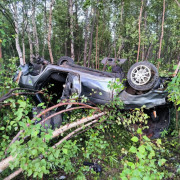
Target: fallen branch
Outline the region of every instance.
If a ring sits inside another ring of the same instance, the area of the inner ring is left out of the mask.
[[[101,113],[93,115],[93,116],[85,118],[80,119],[82,120],[77,120],[77,121],[64,126],[54,131],[53,134],[52,138],[54,138],[58,136],[62,133],[63,133],[68,130],[72,128],[80,125],[92,120],[100,117],[106,114],[105,112],[101,112]],[[15,158],[11,156],[9,156],[9,157],[5,159],[0,162],[0,172],[1,172],[6,169],[9,165],[9,162],[14,160]]]
[[[76,133],[84,128],[89,126],[97,122],[99,120],[95,120],[91,122],[78,128],[72,132],[70,133],[66,136],[53,146],[53,148],[55,148],[64,142],[64,141],[68,139]]]
[[[13,156],[9,156],[9,157],[5,159],[0,162],[0,173],[4,171],[9,165],[9,162],[14,160]]]
[[[10,180],[17,176],[23,171],[22,168],[20,168],[14,172],[7,177],[3,179],[5,180]]]
[[[68,140],[73,137],[83,133],[84,132],[90,129],[91,128],[92,128],[101,124],[105,121],[106,121],[106,119],[102,121],[98,123],[97,123],[92,126],[81,131],[76,134],[73,134],[70,138],[66,139]]]
[[[63,110],[53,114],[48,117],[39,123],[42,124],[49,119],[59,114],[70,111],[77,109],[86,108],[95,109],[93,110],[97,110],[101,111],[96,107],[94,107],[84,104],[85,103],[70,102],[66,102],[64,103],[60,103],[49,108],[45,110],[40,113],[34,118],[31,120],[33,121],[37,120],[36,119],[41,117],[41,116],[45,114],[51,110],[56,108],[59,107],[66,105],[72,104],[75,105],[83,105],[80,107],[76,107]],[[7,151],[11,144],[12,145],[17,139],[18,141],[18,139],[22,132],[23,134],[24,130],[20,130],[17,135],[16,135],[8,146],[5,152],[5,156],[7,153]],[[27,125],[28,127],[28,124]]]
[[[98,108],[97,107],[93,107],[89,105],[83,103],[75,102],[66,102],[62,103],[63,102],[59,103],[43,111],[34,118],[32,119],[35,120],[48,112],[49,112],[49,111],[62,106],[71,104],[74,105],[79,105],[86,106],[88,109],[88,107],[92,109],[98,110]]]
[[[106,114],[104,113],[106,112],[102,112],[102,113],[97,114],[90,117],[83,118],[80,120],[75,121],[77,122],[73,122],[62,127],[58,129],[53,132],[52,138],[54,138],[58,136],[62,133],[72,128],[80,125],[92,120],[100,117]]]
[[[42,91],[32,90],[31,91],[31,92],[23,92],[13,93],[14,91],[23,90],[28,90],[29,91],[29,89],[25,88],[15,88],[11,90],[6,94],[0,98],[0,102],[2,102],[9,98],[13,96],[22,95],[34,95],[38,93],[42,93]]]
[[[89,126],[97,122],[99,120],[95,120],[85,125],[78,128],[66,136],[53,146],[54,149],[65,141],[70,139],[73,135],[84,128]],[[22,172],[23,172],[22,168],[20,168],[14,172],[4,179],[5,180],[11,180],[12,179],[18,175]]]
[[[17,135],[13,138],[11,142],[8,146],[5,151],[5,156],[7,153],[7,151],[12,144],[17,140],[18,140],[18,139],[20,135],[23,131],[24,130],[20,130]]]

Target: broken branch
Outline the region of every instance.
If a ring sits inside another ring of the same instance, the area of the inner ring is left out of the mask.
[[[92,120],[100,117],[106,114],[105,112],[100,112],[102,113],[96,114],[95,115],[85,118],[80,119],[82,120],[77,120],[77,121],[66,125],[54,131],[53,134],[52,139],[58,136],[62,133],[63,133],[68,130],[72,128],[80,125]],[[0,162],[0,172],[4,171],[9,165],[9,162],[14,160],[15,158],[11,156],[8,157]]]
[[[22,168],[20,168],[14,172],[4,179],[5,180],[10,180],[17,176],[18,175],[23,171]]]
[[[34,118],[31,120],[34,121],[38,118],[39,118],[44,114],[50,111],[51,110],[56,108],[59,107],[66,105],[72,104],[75,105],[83,105],[80,107],[72,108],[60,111],[58,113],[54,113],[54,114],[48,117],[39,123],[41,124],[48,120],[49,119],[59,114],[70,111],[76,109],[85,108],[89,108],[93,109],[98,110],[98,108],[87,105],[83,103],[71,102],[68,102],[64,103],[60,103],[49,108],[43,111]],[[5,153],[5,155],[7,151],[10,146],[11,145],[18,139],[22,132],[24,132],[24,130],[20,130],[18,133],[13,139],[6,150]]]
[[[89,126],[97,122],[99,120],[95,120],[85,125],[78,128],[66,136],[53,146],[54,149],[61,144],[66,140],[69,140],[72,136],[73,138],[74,133],[75,135],[76,133],[84,128]],[[23,172],[22,168],[20,168],[14,172],[3,180],[11,180],[12,179],[18,175],[22,172]]]

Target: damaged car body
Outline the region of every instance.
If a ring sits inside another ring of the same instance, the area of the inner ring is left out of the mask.
[[[21,67],[21,76],[19,80],[19,86],[31,90],[40,90],[49,86],[47,85],[55,84],[48,90],[56,94],[55,100],[62,100],[70,98],[71,95],[76,94],[80,97],[85,96],[93,104],[98,104],[102,105],[109,104],[117,95],[124,104],[124,111],[129,110],[145,106],[145,111],[150,117],[148,122],[149,128],[147,134],[155,138],[159,137],[162,131],[168,128],[170,121],[170,108],[167,99],[168,94],[165,90],[166,82],[170,80],[169,78],[159,77],[157,70],[154,65],[146,61],[137,63],[131,66],[127,74],[127,80],[123,83],[126,88],[117,94],[109,87],[109,83],[115,83],[118,78],[120,82],[125,78],[123,70],[119,65],[121,65],[127,60],[123,59],[107,58],[101,60],[105,67],[108,64],[112,66],[112,72],[108,72],[96,70],[89,68],[76,65],[70,57],[64,56],[58,62],[56,66],[49,63],[41,58],[38,59],[37,63],[33,65],[31,64]],[[44,102],[44,97],[40,94],[36,94],[36,101],[38,103]],[[52,122],[55,123],[60,124],[60,122]],[[60,118],[62,122],[62,118]]]

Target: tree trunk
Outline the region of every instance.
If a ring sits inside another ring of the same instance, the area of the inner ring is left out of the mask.
[[[65,56],[67,56],[67,38],[65,38]]]
[[[141,40],[141,20],[142,16],[143,4],[144,0],[141,0],[141,7],[139,17],[139,24],[138,22],[139,26],[139,40],[138,47],[137,58],[136,62],[138,62],[140,50]]]
[[[93,23],[92,21],[91,31],[90,38],[89,49],[88,62],[88,67],[90,67],[90,63],[92,50],[92,48],[93,36],[95,21],[96,18],[95,13],[97,12],[94,12]],[[95,9],[95,11],[96,11],[96,10]]]
[[[45,0],[44,9],[44,16],[43,20],[44,24],[44,29],[43,42],[42,56],[44,58],[46,44],[47,38],[46,40],[47,28],[47,18],[46,5],[46,0]]]
[[[88,32],[89,28],[88,21],[88,9],[87,7],[85,18],[85,37],[84,50],[84,64],[85,68],[86,66],[87,61],[86,63],[87,60],[87,47],[88,41],[87,43],[88,39]]]
[[[147,32],[147,11],[145,11],[144,16],[144,29],[146,35]],[[145,51],[146,47],[143,43],[142,52],[142,61],[146,60],[145,59]],[[147,0],[145,4],[145,10],[147,6]]]
[[[148,58],[152,47],[152,43],[150,43],[147,53],[145,59],[146,62]]]
[[[25,47],[24,38],[23,36],[22,41],[23,53],[23,62],[25,62]]]
[[[124,1],[122,1],[121,4],[121,22],[123,25],[123,19],[124,7]]]
[[[32,64],[33,60],[33,47],[31,35],[30,28],[28,31],[28,37],[30,50],[30,61]]]
[[[117,54],[117,58],[120,58],[120,54],[122,49],[123,49],[124,45],[124,39],[122,39],[121,45],[119,47]]]
[[[50,8],[49,17],[49,23],[48,38],[48,46],[49,52],[51,63],[52,65],[54,62],[54,61],[52,53],[51,42],[51,36],[52,22],[52,8],[54,4],[55,0],[51,0]]]
[[[36,24],[35,19],[35,12],[36,8],[35,10],[36,3],[36,0],[33,0],[32,11],[32,20],[33,30],[33,34],[35,45],[35,47],[36,57],[40,56],[39,55],[39,42],[38,37]]]
[[[97,14],[97,20],[96,33],[96,59],[95,57],[96,63],[96,69],[98,69],[98,25],[99,11]]]
[[[73,18],[73,0],[69,0],[69,8],[70,22],[70,34],[71,38],[70,36],[71,42],[71,58],[74,59],[75,58],[74,53],[74,34],[73,30],[74,32]]]
[[[1,43],[2,45],[2,40],[0,38],[0,58],[2,58],[2,52],[1,45],[2,47]]]
[[[22,65],[26,64],[25,63],[23,59],[22,51],[20,46],[19,39],[19,30],[18,19],[17,8],[15,4],[15,3],[12,4],[13,8],[13,12],[14,20],[15,28],[16,36],[15,41],[16,43],[16,47],[18,54],[21,66]]]
[[[164,31],[164,23],[165,9],[165,0],[163,0],[163,9],[162,20],[161,33],[160,41],[159,46],[158,59],[162,58],[161,57],[161,53],[162,43]],[[159,69],[160,62],[158,61],[157,69]]]
[[[24,41],[25,33],[27,26],[27,21],[25,9],[25,5],[23,1],[23,9],[22,7],[23,14],[23,18],[22,31],[22,46],[23,50],[22,48],[23,52],[23,61],[26,62],[25,59],[25,45]]]

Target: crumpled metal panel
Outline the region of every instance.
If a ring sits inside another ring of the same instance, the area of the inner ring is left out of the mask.
[[[113,97],[112,91],[108,86],[109,82],[112,82],[116,80],[113,78],[104,77],[102,78],[98,78],[90,76],[85,76],[87,77],[82,76],[81,78],[82,90],[81,95],[84,95],[88,97],[92,102],[97,103],[96,99],[97,101],[98,99],[106,101],[111,101]],[[94,99],[94,101],[91,100]]]
[[[133,95],[129,94],[125,91],[122,91],[119,96],[122,101],[124,102],[125,108],[126,109],[140,108],[141,107],[144,105],[145,105],[147,109],[157,106],[166,104],[166,98],[168,94],[166,91],[152,90],[145,94],[137,95]]]

